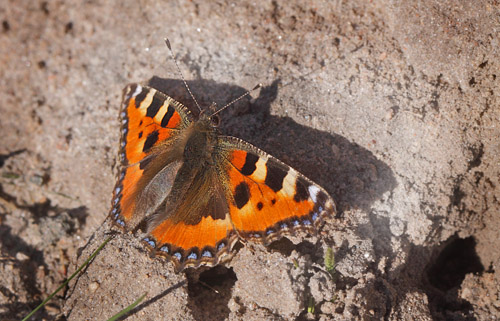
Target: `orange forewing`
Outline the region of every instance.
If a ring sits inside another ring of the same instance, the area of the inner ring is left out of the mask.
[[[126,116],[121,120],[126,122],[125,145],[126,159],[128,164],[133,164],[138,162],[148,155],[152,147],[169,138],[178,133],[178,129],[182,129],[181,115],[169,104],[174,100],[162,98],[156,90],[150,89],[142,101],[138,100],[138,96],[132,97],[128,100],[128,103],[125,109]],[[153,144],[148,149],[146,143],[149,137],[151,142],[152,134],[157,134]],[[154,106],[156,109],[159,104],[159,108],[156,112],[150,111]],[[165,117],[169,117],[167,121],[163,121]]]
[[[171,98],[151,88],[134,84],[127,86],[124,90],[122,109],[120,116],[122,137],[121,142],[120,160],[122,165],[114,191],[112,215],[116,216],[118,224],[124,226],[130,221],[135,213],[136,197],[138,193],[138,183],[145,172],[140,163],[146,161],[148,157],[153,157],[155,153],[155,147],[175,137],[189,123],[188,114],[184,107]],[[123,219],[118,219],[119,213]]]
[[[135,205],[134,200],[136,194],[136,190],[137,184],[142,175],[139,164],[135,164],[125,169],[125,173],[124,177],[122,181],[122,186],[117,188],[123,189],[122,196],[119,203],[121,209],[121,214],[126,221],[130,221],[134,212]],[[115,192],[117,191],[115,188]]]

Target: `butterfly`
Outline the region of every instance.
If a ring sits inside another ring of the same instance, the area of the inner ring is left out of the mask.
[[[110,216],[115,225],[126,231],[143,231],[143,241],[153,254],[166,257],[172,261],[177,273],[188,267],[213,266],[232,258],[234,244],[239,240],[267,244],[297,230],[315,231],[325,216],[334,215],[336,211],[334,201],[324,189],[290,167],[263,151],[240,139],[222,135],[218,128],[217,110],[214,104],[195,115],[185,106],[163,93],[146,85],[130,84],[124,89],[122,107],[120,112],[121,132],[117,181],[114,188]]]

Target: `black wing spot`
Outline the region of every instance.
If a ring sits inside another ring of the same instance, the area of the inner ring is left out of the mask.
[[[243,208],[248,202],[250,198],[250,192],[248,184],[245,182],[240,182],[235,189],[234,197],[236,205],[239,209]]]
[[[126,94],[127,94],[130,100],[131,97],[131,93],[134,94],[137,88],[137,84],[133,84],[131,85],[130,85],[125,93]]]
[[[262,210],[263,206],[263,203],[262,202],[258,202],[257,207],[257,208],[259,211]]]
[[[161,124],[159,124],[163,127],[167,127],[169,122],[175,111],[175,109],[173,107],[169,106],[168,107],[167,111],[162,119]]]
[[[271,202],[272,206],[273,205],[276,203],[276,199],[272,199]]]
[[[321,205],[319,206],[324,206],[326,203],[328,198],[327,194],[322,191],[321,191],[317,194],[316,199],[316,204]]]
[[[154,118],[157,113],[163,104],[163,101],[155,95],[151,103],[148,107],[146,112],[146,116],[149,117]]]
[[[307,188],[309,185],[306,180],[299,176],[296,181],[295,188],[294,202],[300,202],[308,199],[309,197],[309,193]]]
[[[283,181],[286,175],[288,170],[284,170],[281,168],[273,164],[268,161],[267,164],[267,174],[265,180],[265,184],[271,188],[274,192],[277,192],[282,189],[283,185]]]
[[[143,147],[143,152],[147,152],[158,140],[159,134],[156,130],[151,133],[147,137]]]
[[[138,135],[139,140],[141,137],[142,139],[143,134],[142,130]]]
[[[143,89],[135,98],[135,107],[138,108],[140,107],[140,105],[146,97],[149,91]]]
[[[241,170],[241,173],[244,175],[248,176],[252,174],[253,174],[256,169],[256,162],[258,161],[259,157],[259,156],[252,154],[247,152],[245,162]]]

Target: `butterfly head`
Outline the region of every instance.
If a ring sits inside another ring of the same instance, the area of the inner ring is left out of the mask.
[[[217,128],[220,124],[220,118],[218,114],[218,112],[221,110],[217,110],[217,105],[214,101],[208,108],[204,109],[200,112],[200,114],[199,118],[204,120],[208,123],[209,123],[212,128]]]

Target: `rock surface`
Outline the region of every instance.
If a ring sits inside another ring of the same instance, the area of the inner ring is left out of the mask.
[[[146,299],[128,315],[127,320],[296,320],[383,320],[490,320],[500,317],[500,218],[500,151],[499,6],[497,1],[337,1],[246,1],[238,2],[168,1],[8,1],[0,5],[0,116],[0,320],[20,320],[62,282],[106,238],[109,228],[104,222],[110,206],[119,137],[117,116],[123,87],[129,82],[158,81],[172,85],[169,94],[190,105],[163,39],[168,35],[183,73],[203,107],[214,101],[222,105],[261,82],[265,87],[222,113],[223,132],[246,140],[286,162],[326,188],[338,204],[339,216],[328,220],[318,236],[291,237],[277,241],[268,248],[250,244],[240,247],[232,261],[223,266],[174,274],[172,264],[151,258],[133,235],[117,235],[81,275],[33,318],[37,320],[105,320],[146,292]],[[326,272],[323,260],[328,248],[334,249],[335,271]]]

